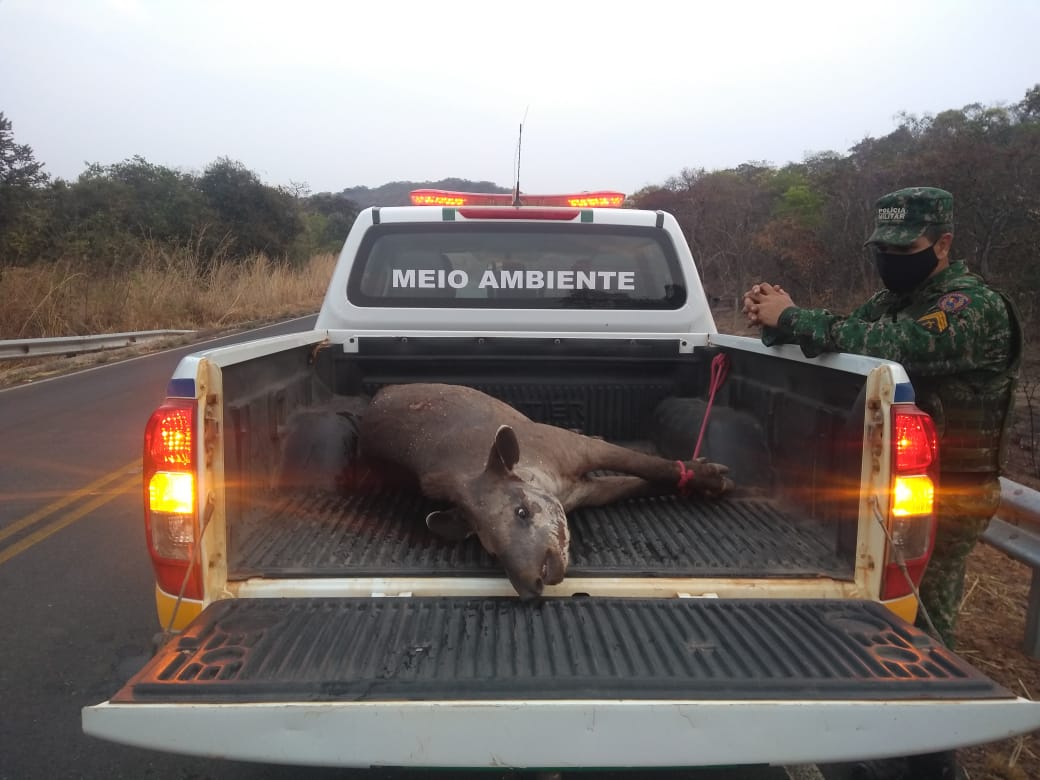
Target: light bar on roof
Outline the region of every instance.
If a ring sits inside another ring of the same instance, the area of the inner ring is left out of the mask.
[[[542,195],[520,194],[521,206],[587,208],[619,208],[624,204],[625,193],[613,191],[597,191],[569,194],[556,194]],[[473,193],[428,189],[421,189],[410,192],[412,205],[446,206],[513,206],[513,195],[509,193]]]

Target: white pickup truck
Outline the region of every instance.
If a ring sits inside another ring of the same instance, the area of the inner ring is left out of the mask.
[[[340,256],[314,331],[199,352],[182,360],[144,434],[145,526],[165,640],[147,665],[108,701],[83,709],[83,729],[96,737],[166,751],[264,762],[351,767],[669,767],[836,762],[942,751],[1028,732],[1040,728],[1040,704],[1016,697],[914,626],[916,590],[934,535],[935,437],[901,365],[842,353],[807,360],[796,347],[766,348],[756,339],[718,333],[687,244],[674,217],[660,212],[605,207],[605,193],[499,206],[492,196],[426,192],[423,206],[371,208],[360,213]],[[707,415],[702,454],[729,465],[738,488],[719,500],[647,497],[572,512],[568,576],[534,601],[523,601],[476,539],[446,542],[425,528],[430,501],[407,487],[389,487],[357,455],[357,425],[368,399],[385,385],[413,382],[459,383],[494,395],[534,419],[673,458],[690,459]]]

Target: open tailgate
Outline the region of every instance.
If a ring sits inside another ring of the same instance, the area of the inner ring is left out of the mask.
[[[568,598],[525,603],[513,598],[305,598],[224,600],[210,605],[181,636],[173,638],[111,701],[83,709],[83,728],[88,734],[126,744],[190,754],[277,763],[339,766],[542,767],[694,766],[754,763],[791,764],[873,758],[937,751],[1001,739],[1040,728],[1040,703],[1019,699],[880,605],[869,601]]]

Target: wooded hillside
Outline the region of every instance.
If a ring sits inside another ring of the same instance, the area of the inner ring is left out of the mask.
[[[865,138],[846,153],[821,152],[782,167],[751,161],[731,170],[686,169],[660,186],[648,187],[630,197],[631,204],[672,212],[682,224],[710,295],[733,301],[754,280],[781,282],[799,304],[810,306],[842,306],[879,287],[872,254],[861,246],[872,230],[874,201],[884,193],[911,186],[937,186],[953,192],[955,225],[954,256],[968,260],[969,267],[1015,296],[1031,328],[1037,324],[1038,311],[1035,294],[1040,285],[1040,88],[1037,84],[1018,103],[1008,106],[971,105],[932,116],[901,115],[897,129],[882,138]]]

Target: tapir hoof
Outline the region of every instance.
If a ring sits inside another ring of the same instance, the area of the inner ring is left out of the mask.
[[[710,462],[703,458],[699,458],[689,463],[679,463],[680,467],[679,490],[683,495],[701,495],[709,497],[718,497],[732,490],[735,486],[733,480],[726,476],[729,470],[726,465]]]

